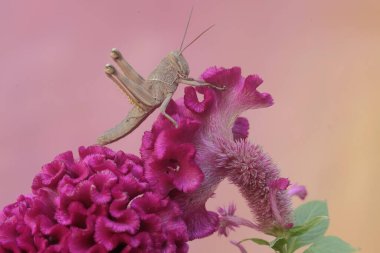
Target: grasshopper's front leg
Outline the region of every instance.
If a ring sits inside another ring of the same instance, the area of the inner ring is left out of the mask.
[[[163,115],[176,127],[174,128],[178,128],[178,124],[170,115],[166,113],[166,109],[171,99],[173,94],[171,93],[169,93],[165,98],[160,107],[160,110]]]
[[[192,78],[181,78],[177,81],[180,83],[187,84],[193,86],[207,86],[220,90],[225,90],[226,87],[225,86],[221,87],[205,82],[200,80],[196,80]]]

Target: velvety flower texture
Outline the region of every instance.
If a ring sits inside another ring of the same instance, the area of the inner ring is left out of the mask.
[[[238,116],[246,110],[271,106],[273,102],[269,94],[256,91],[262,81],[256,74],[243,78],[239,67],[228,69],[213,67],[206,70],[201,76],[206,82],[227,87],[223,92],[207,87],[186,87],[184,98],[170,102],[166,111],[178,122],[178,129],[161,114],[150,130],[144,133],[140,149],[141,157],[113,151],[105,147],[93,146],[79,149],[79,159],[75,159],[70,151],[62,154],[43,167],[32,183],[33,194],[29,196],[20,196],[17,202],[6,207],[0,215],[0,252],[155,252],[188,252],[187,241],[207,236],[215,232],[227,235],[228,231],[242,224],[275,236],[292,226],[290,203],[290,195],[287,190],[290,181],[279,176],[279,170],[261,147],[247,141],[249,125],[248,120]],[[217,213],[206,209],[205,204],[214,193],[219,183],[226,178],[237,186],[247,201],[254,217],[253,222],[234,216],[235,208],[231,205],[227,210],[219,209]],[[302,193],[302,188],[291,194]],[[203,95],[203,100],[199,100],[198,95]]]
[[[121,151],[115,152],[105,147],[93,146],[88,148],[80,147],[79,152],[80,159],[76,161],[70,151],[57,156],[51,163],[44,165],[42,170],[35,178],[32,185],[33,195],[29,196],[20,196],[17,202],[5,207],[0,217],[0,252],[65,252],[187,252],[188,248],[186,241],[188,241],[186,226],[181,216],[181,211],[176,203],[155,193],[148,190],[148,185],[145,179],[142,161],[137,156],[125,154]]]
[[[279,233],[291,226],[290,203],[289,196],[283,186],[279,171],[270,158],[258,145],[249,143],[247,139],[249,126],[247,119],[238,116],[245,110],[271,106],[273,101],[270,95],[266,93],[261,93],[256,89],[262,82],[261,78],[255,75],[251,75],[245,78],[241,76],[241,70],[237,67],[229,69],[211,67],[202,74],[202,79],[209,83],[227,88],[223,91],[218,91],[209,87],[186,87],[184,98],[169,104],[167,112],[180,124],[177,129],[161,115],[157,120],[151,130],[145,133],[140,151],[146,168],[146,176],[149,183],[165,196],[169,195],[174,202],[178,203],[183,212],[183,217],[187,225],[190,239],[200,238],[213,233],[219,228],[219,218],[217,213],[206,210],[205,203],[213,194],[219,183],[226,178],[239,187],[240,191],[246,199],[255,217],[258,229],[269,234]],[[198,95],[203,95],[203,100],[199,102]]]

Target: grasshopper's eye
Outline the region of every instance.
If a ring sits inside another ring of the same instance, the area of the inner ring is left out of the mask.
[[[175,51],[170,53],[168,59],[169,57],[170,62],[175,66],[182,75],[187,76],[189,75],[189,67],[187,62],[183,55],[177,51]]]
[[[187,76],[189,75],[189,68],[188,64],[186,60],[182,54],[179,54],[177,60],[178,58],[178,64],[180,65],[180,69],[182,73],[183,74]]]

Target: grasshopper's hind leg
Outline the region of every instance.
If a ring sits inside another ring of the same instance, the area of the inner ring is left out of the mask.
[[[133,81],[123,74],[118,71],[113,65],[107,64],[105,67],[105,72],[110,79],[116,83],[121,90],[128,96],[133,104],[138,106],[141,108],[154,106],[156,102],[152,97],[152,96],[149,92],[144,85],[139,84]]]
[[[144,111],[139,108],[140,107],[134,106],[128,114],[126,118],[113,128],[107,131],[101,136],[97,139],[97,143],[101,145],[105,145],[116,141],[129,134],[143,122],[145,118],[151,114],[153,110],[150,110]]]
[[[111,51],[111,56],[122,71],[126,77],[130,78],[129,79],[137,84],[138,84],[142,85],[144,82],[145,81],[133,68],[124,58],[120,51],[115,48],[114,47]]]

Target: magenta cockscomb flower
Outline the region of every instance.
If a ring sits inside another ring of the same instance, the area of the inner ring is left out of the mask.
[[[181,217],[182,213],[177,204],[172,201],[168,197],[164,198],[159,194],[148,191],[149,187],[144,175],[143,163],[138,157],[120,152],[114,152],[106,147],[93,146],[79,149],[79,160],[75,160],[71,152],[64,153],[56,157],[53,162],[43,166],[42,171],[35,177],[32,187],[34,195],[30,196],[20,196],[17,202],[5,208],[1,215],[0,232],[0,250],[10,250],[17,252],[175,252],[187,252],[188,247],[186,243],[188,238],[186,225]]]
[[[229,69],[212,67],[205,71],[202,76],[205,81],[219,86],[225,86],[227,90],[219,91],[206,87],[186,87],[184,99],[170,104],[167,111],[181,125],[177,129],[163,117],[159,117],[151,131],[145,133],[141,152],[147,171],[147,179],[157,185],[163,182],[164,192],[179,204],[183,212],[183,216],[187,225],[190,239],[204,237],[216,231],[219,227],[218,214],[205,210],[205,203],[213,194],[219,183],[226,178],[238,186],[244,196],[247,200],[261,230],[268,233],[286,228],[291,223],[290,212],[290,200],[285,191],[277,190],[270,191],[270,184],[280,178],[278,169],[260,147],[247,141],[249,125],[247,119],[238,116],[245,110],[270,106],[273,102],[270,94],[257,92],[257,87],[263,82],[258,76],[252,75],[245,78],[241,76],[241,69],[236,67]],[[204,100],[198,100],[197,93],[203,94]],[[185,148],[187,151],[186,156],[182,155]],[[194,177],[184,177],[185,173]],[[181,163],[181,155],[185,158]]]
[[[208,83],[227,87],[223,92],[206,87],[186,87],[184,98],[177,101],[171,101],[166,110],[178,123],[178,129],[163,116],[159,116],[150,131],[145,132],[140,149],[141,158],[99,146],[79,148],[79,158],[75,160],[71,152],[63,153],[47,164],[35,178],[32,186],[33,196],[20,196],[17,202],[6,207],[0,215],[0,251],[33,252],[188,252],[187,241],[207,236],[217,231],[225,235],[237,226],[243,225],[274,235],[291,227],[289,181],[281,177],[278,169],[261,147],[248,141],[249,122],[239,115],[246,110],[271,106],[273,102],[269,94],[256,91],[262,80],[256,75],[242,77],[240,68],[236,67],[229,69],[211,67],[203,73],[202,78]],[[220,182],[226,178],[236,185],[248,203],[254,217],[252,221],[235,216],[235,206],[213,212],[206,209],[205,204],[214,193]],[[202,94],[204,99],[200,102],[196,93]]]

